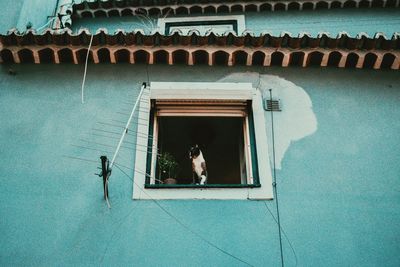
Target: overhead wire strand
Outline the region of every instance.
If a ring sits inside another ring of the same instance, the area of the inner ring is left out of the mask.
[[[295,258],[295,266],[299,265],[298,264],[298,260],[297,255],[293,246],[283,227],[281,227],[281,230],[286,239],[287,240],[290,247]],[[278,222],[276,218],[270,209],[265,201],[263,201],[266,208],[273,219],[276,223],[277,225],[278,223]]]
[[[282,242],[280,216],[279,208],[278,193],[276,181],[276,163],[275,146],[274,121],[273,110],[271,110],[271,122],[272,140],[273,160],[273,184],[276,202],[277,218],[278,224],[279,240],[280,248],[281,266],[284,267],[284,260]],[[272,89],[269,89],[270,96],[270,100],[272,103]]]
[[[166,209],[155,199],[149,194],[145,191],[124,171],[116,164],[114,162],[114,166],[115,166],[126,176],[145,194],[165,213],[178,223],[180,225],[188,231],[199,238],[204,242],[216,249],[222,253],[232,258],[249,266],[254,266],[252,265],[246,261],[221,248],[201,235],[195,231],[193,230],[179,219]]]
[[[81,101],[83,105],[84,103],[84,88],[86,79],[87,71],[88,60],[90,51],[92,45],[93,37],[93,33],[90,38],[89,47],[88,46],[87,53],[85,63],[84,75],[83,78],[81,90]]]

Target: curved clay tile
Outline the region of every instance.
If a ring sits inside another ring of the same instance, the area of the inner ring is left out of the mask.
[[[131,61],[131,52],[127,49],[120,49],[116,51],[115,50],[114,56],[117,64],[118,63],[134,63],[132,62]]]
[[[291,33],[289,32],[282,32],[280,35],[280,46],[283,47],[288,47],[290,44],[291,38],[292,40],[291,35]]]
[[[64,48],[57,51],[57,52],[60,64],[61,63],[74,63],[73,54],[72,50],[68,48]]]
[[[390,53],[385,53],[387,54],[384,54],[381,65],[380,66],[381,69],[389,69],[393,66],[394,60],[395,62],[396,56],[394,54]]]
[[[226,51],[219,50],[219,51],[214,52],[212,55],[213,65],[221,65],[225,66],[228,65],[229,55]]]
[[[182,49],[179,49],[172,52],[173,65],[174,64],[188,64],[189,54],[190,53]]]
[[[31,30],[27,30],[25,34],[21,35],[19,35],[17,39],[19,44],[20,45],[25,46],[34,45],[35,43],[36,35],[34,30],[30,29]]]
[[[266,56],[264,52],[260,51],[257,51],[252,54],[252,59],[251,64],[255,66],[264,66],[264,64]]]
[[[0,55],[1,59],[4,63],[15,63],[15,61],[11,50],[7,49],[4,49],[0,51]]]
[[[226,36],[231,35],[235,36],[235,37],[239,35],[234,31],[232,30],[227,30],[229,31],[224,31],[226,32],[222,33],[222,36]]]
[[[94,46],[103,45],[107,45],[109,43],[108,36],[108,32],[104,29],[100,29],[96,31],[96,32],[93,36],[92,45]]]
[[[232,53],[233,62],[231,62],[235,65],[243,65],[243,66],[247,65],[247,62],[249,55],[246,51],[240,50],[238,50]]]
[[[304,63],[306,64],[302,66],[321,66],[324,55],[325,54],[319,51],[314,51],[310,53],[309,53],[307,58],[307,62]]]
[[[378,56],[374,53],[370,52],[365,55],[364,60],[362,67],[368,69],[373,69],[378,58]]]
[[[28,49],[25,48],[18,51],[19,62],[20,61],[22,63],[33,63],[35,62],[33,52],[32,50]]]
[[[342,53],[341,53],[337,51],[334,51],[330,53],[329,54],[327,66],[336,67],[338,67],[341,60],[343,56]]]
[[[40,50],[39,49],[38,54],[40,63],[54,63],[55,61],[54,57],[55,51],[52,49],[48,48],[45,48]]]
[[[180,29],[176,28],[174,28],[170,33],[170,35],[173,35],[178,34],[179,35],[183,35],[182,31]]]
[[[53,42],[53,33],[50,31],[48,30],[39,35],[35,35],[35,43],[39,45],[45,45],[52,44]]]

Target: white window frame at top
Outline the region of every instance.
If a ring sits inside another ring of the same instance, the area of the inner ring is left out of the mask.
[[[150,120],[149,113],[151,109],[150,103],[150,99],[163,99],[200,100],[204,99],[211,100],[251,100],[255,139],[256,139],[257,151],[258,170],[260,187],[228,188],[174,188],[150,189],[145,187],[146,177],[152,178],[150,174],[146,174],[147,160],[147,150],[139,149],[136,150],[134,179],[133,188],[133,199],[273,199],[272,177],[269,158],[267,137],[265,119],[261,93],[257,90],[253,88],[251,83],[201,83],[197,82],[193,83],[171,82],[152,82],[150,86],[150,95],[145,95],[140,103],[139,114],[138,119],[143,123],[139,123],[137,131],[141,133],[149,133]],[[142,148],[148,146],[148,137],[144,138],[137,138],[137,145]],[[157,147],[153,145],[149,150],[152,150],[152,164],[157,159],[153,158],[157,151]],[[245,131],[249,134],[249,128]],[[250,162],[247,166],[253,166]],[[250,156],[246,159],[251,161]],[[248,127],[248,120],[245,125]],[[153,134],[153,138],[157,135]]]

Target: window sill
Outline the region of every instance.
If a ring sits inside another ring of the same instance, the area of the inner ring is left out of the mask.
[[[201,189],[214,188],[257,188],[261,187],[261,184],[209,184],[205,185],[185,184],[146,184],[143,186],[147,189],[163,189],[172,188],[176,189],[183,188],[181,189],[187,188],[191,188],[195,189],[197,188]]]

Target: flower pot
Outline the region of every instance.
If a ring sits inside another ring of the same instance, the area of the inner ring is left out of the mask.
[[[176,184],[177,182],[177,180],[173,178],[168,178],[164,180],[164,184]]]

